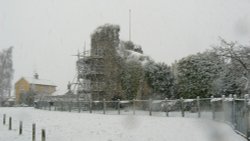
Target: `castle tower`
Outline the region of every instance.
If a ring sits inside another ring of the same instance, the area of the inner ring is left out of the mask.
[[[91,51],[89,56],[84,56],[77,61],[78,73],[78,77],[81,82],[83,86],[80,93],[84,93],[89,95],[90,99],[95,100],[104,100],[102,99],[110,100],[116,97],[121,97],[121,86],[119,76],[120,78],[120,67],[119,58],[116,51],[119,45],[120,40],[119,39],[119,33],[120,29],[119,26],[106,24],[106,25],[98,27],[95,31],[91,36]]]

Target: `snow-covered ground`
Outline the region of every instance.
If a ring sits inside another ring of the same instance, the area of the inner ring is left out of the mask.
[[[139,115],[134,116],[132,115],[107,115],[83,113],[75,113],[51,111],[40,110],[31,108],[0,108],[0,141],[31,141],[31,129],[32,123],[36,123],[37,129],[37,141],[40,141],[41,129],[46,129],[46,141],[123,141],[246,141],[246,140],[234,132],[231,127],[225,124],[212,121],[192,118],[170,117],[151,116]],[[3,125],[2,122],[3,114],[7,114],[7,119],[10,115],[13,119],[13,131],[8,131],[8,119],[7,121],[7,125]],[[23,122],[24,130],[23,135],[18,135],[18,125],[21,119]]]

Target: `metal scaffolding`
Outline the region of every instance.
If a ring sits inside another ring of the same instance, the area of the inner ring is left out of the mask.
[[[82,97],[86,100],[94,100],[102,98],[100,95],[104,90],[104,84],[103,79],[104,79],[103,75],[104,75],[103,71],[104,71],[103,51],[102,49],[101,49],[97,49],[91,52],[89,51],[84,50],[83,53],[78,53],[78,59],[76,64],[77,68],[77,81],[78,85],[77,90],[77,94],[80,96],[78,97]]]

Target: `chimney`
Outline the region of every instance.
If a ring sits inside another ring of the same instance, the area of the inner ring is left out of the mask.
[[[39,77],[38,73],[35,73],[34,76],[35,79],[39,79]]]

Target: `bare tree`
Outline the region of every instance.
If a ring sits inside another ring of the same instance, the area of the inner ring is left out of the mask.
[[[237,42],[229,42],[225,40],[222,38],[220,38],[221,43],[219,46],[215,46],[214,49],[217,54],[225,59],[227,63],[231,63],[236,65],[234,66],[240,66],[243,71],[239,71],[238,73],[242,73],[241,76],[242,74],[241,80],[244,81],[245,85],[245,90],[248,94],[250,92],[249,88],[250,72],[250,46],[248,45],[244,45],[240,44]]]

